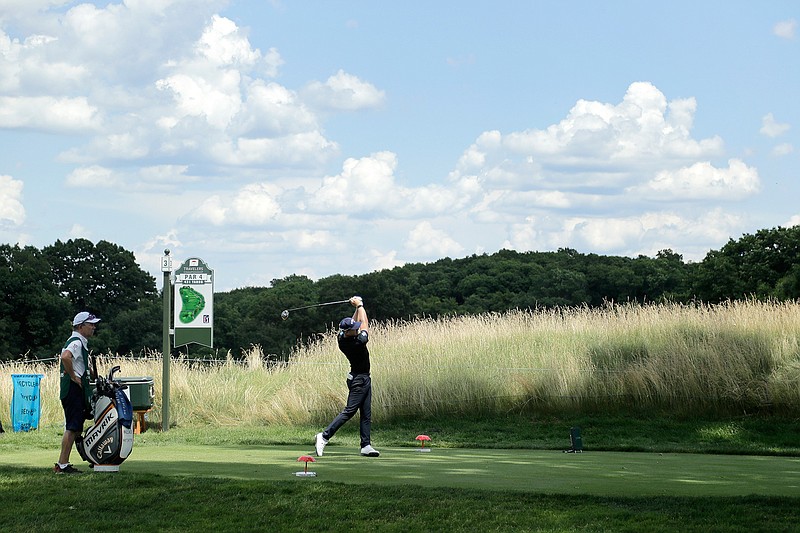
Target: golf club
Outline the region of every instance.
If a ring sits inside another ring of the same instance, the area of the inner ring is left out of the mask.
[[[346,303],[350,301],[349,299],[345,300],[329,302],[314,304],[283,310],[281,313],[281,319],[286,320],[289,316],[290,311],[293,311],[317,307]]]

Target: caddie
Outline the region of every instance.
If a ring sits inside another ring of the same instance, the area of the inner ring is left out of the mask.
[[[54,466],[53,471],[58,474],[68,474],[81,473],[69,461],[71,450],[76,440],[83,431],[85,419],[90,418],[90,400],[92,392],[90,383],[88,337],[93,336],[97,324],[101,319],[86,311],[76,314],[72,322],[73,328],[72,334],[65,344],[60,356],[60,397],[65,416],[65,429],[62,439],[59,460]]]

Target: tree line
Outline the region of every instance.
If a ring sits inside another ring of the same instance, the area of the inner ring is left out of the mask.
[[[659,251],[655,257],[639,256],[635,258],[587,254],[566,248],[553,252],[519,252],[507,250],[455,259],[445,258],[429,263],[415,263],[360,275],[334,275],[314,281],[304,276],[293,275],[272,281],[269,287],[249,287],[215,294],[214,350],[193,345],[184,351],[200,357],[241,356],[242,351],[256,345],[279,358],[286,358],[299,343],[309,342],[332,327],[352,311],[346,304],[290,312],[286,321],[280,317],[282,310],[323,302],[343,300],[357,293],[365,299],[372,319],[385,321],[526,309],[580,306],[597,307],[609,302],[717,302],[749,298],[784,300],[800,298],[800,227],[764,229],[727,242],[721,249],[710,251],[701,262],[688,262],[670,249]],[[59,352],[71,329],[71,317],[80,310],[88,310],[104,318],[93,342],[93,351],[139,355],[162,350],[162,301],[154,278],[138,266],[133,253],[105,240],[94,243],[85,239],[73,239],[42,248],[0,245],[0,284],[7,298],[0,301],[0,361],[21,358],[49,358]]]

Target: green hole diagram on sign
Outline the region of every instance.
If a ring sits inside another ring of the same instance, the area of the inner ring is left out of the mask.
[[[182,308],[179,314],[180,321],[185,324],[191,323],[200,313],[204,309],[205,303],[203,295],[190,287],[184,286],[179,289],[182,302]]]

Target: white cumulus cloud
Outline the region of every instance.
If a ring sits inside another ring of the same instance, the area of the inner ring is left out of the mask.
[[[790,125],[786,124],[778,123],[775,119],[772,113],[769,113],[762,118],[762,126],[760,130],[760,133],[771,138],[778,137],[790,129]]]
[[[565,247],[608,254],[634,256],[641,254],[652,256],[660,250],[676,247],[674,243],[681,243],[681,251],[686,259],[700,260],[708,250],[706,242],[725,242],[741,225],[740,218],[717,208],[688,216],[671,210],[659,211],[650,211],[623,217],[614,216],[530,217],[525,221],[512,225],[509,240],[505,247],[521,250],[554,249]]]
[[[617,87],[619,97],[606,101],[576,98],[553,119],[537,124],[537,107],[511,101],[518,121],[534,117],[514,131],[499,130],[508,119],[485,110],[472,119],[487,120],[460,149],[462,156],[441,181],[424,181],[421,171],[404,169],[396,146],[378,146],[375,139],[344,155],[341,150],[362,141],[327,137],[325,121],[334,113],[352,114],[386,106],[389,90],[402,94],[403,87],[380,88],[371,72],[344,57],[316,82],[287,84],[308,70],[298,62],[282,77],[284,60],[273,35],[226,0],[120,0],[105,3],[58,0],[0,0],[0,128],[33,132],[28,138],[58,137],[46,150],[61,150],[56,162],[73,164],[61,177],[69,198],[91,187],[93,208],[118,211],[119,223],[108,216],[108,227],[89,226],[100,237],[116,234],[137,242],[144,261],[156,268],[165,245],[178,256],[200,248],[240,262],[229,271],[269,262],[270,268],[247,276],[268,281],[294,272],[315,276],[344,265],[364,271],[506,247],[522,250],[573,248],[587,252],[634,255],[680,244],[687,258],[715,242],[723,243],[758,215],[735,203],[757,196],[761,186],[755,151],[745,162],[729,154],[721,137],[693,132],[695,117],[704,102],[693,97],[670,98],[647,80]],[[0,175],[0,230],[26,225],[21,181]],[[339,228],[357,230],[363,257],[355,267]],[[761,134],[776,139],[791,128],[770,113],[762,118]],[[41,169],[10,150],[6,165],[28,175]],[[454,67],[474,60],[465,52],[436,52]],[[775,35],[794,39],[796,23],[790,19],[774,26]],[[39,205],[43,181],[24,188],[29,205]],[[467,88],[467,71],[439,65],[448,76]],[[791,155],[794,146],[787,142],[773,147],[772,156]],[[75,223],[70,235],[85,236],[87,228]],[[439,157],[451,158],[452,147],[443,142]],[[347,136],[341,118],[330,130]],[[468,91],[447,104],[464,104]],[[135,212],[136,223],[125,222],[126,212]],[[532,86],[531,99],[539,97],[538,88]],[[408,113],[409,130],[417,118]],[[790,164],[789,157],[770,164]],[[293,59],[303,50],[290,48]]]
[[[98,129],[101,124],[100,114],[98,109],[90,104],[85,97],[78,97],[74,98],[45,96],[33,97],[26,97],[0,96],[0,128],[18,128],[51,132],[73,132],[90,131]]]
[[[233,199],[230,206],[229,212],[234,222],[247,225],[258,226],[263,225],[273,219],[280,213],[281,209],[275,197],[279,192],[277,186],[266,183],[257,183],[244,186]]]
[[[636,180],[641,171],[680,167],[693,160],[706,159],[722,154],[723,144],[719,137],[696,140],[690,135],[697,102],[692,98],[669,101],[652,83],[638,82],[630,85],[621,103],[617,104],[580,100],[561,121],[546,128],[514,132],[504,135],[496,131],[485,132],[464,152],[451,179],[458,180],[475,177],[488,186],[522,190],[539,187],[602,187],[617,186]]]
[[[241,106],[241,99],[238,89],[240,78],[239,73],[233,69],[201,77],[180,73],[158,81],[156,87],[162,90],[170,90],[173,94],[179,119],[186,117],[202,117],[213,127],[223,130],[229,125],[233,117],[239,110]]]
[[[464,251],[464,247],[442,230],[434,228],[430,222],[424,221],[417,224],[409,233],[405,245],[405,249],[411,257],[440,257],[457,256]]]
[[[796,19],[790,19],[782,21],[775,24],[773,28],[773,33],[777,36],[786,39],[794,39],[796,32],[797,27],[797,23]]]
[[[728,168],[717,168],[708,162],[699,162],[692,165],[675,170],[665,170],[658,173],[655,178],[642,186],[629,189],[628,192],[639,195],[643,195],[657,200],[670,201],[684,199],[741,199],[760,191],[760,180],[756,169],[748,166],[738,159],[733,159],[728,162]]]
[[[66,179],[67,186],[76,188],[85,187],[110,188],[119,186],[122,182],[114,173],[112,169],[96,165],[85,167],[80,167],[75,169],[69,173]]]
[[[210,24],[205,28],[201,37],[195,45],[199,55],[207,58],[212,65],[220,66],[241,65],[252,67],[261,59],[260,51],[252,49],[248,39],[240,33],[239,29],[235,23],[229,19],[213,14]]]
[[[369,83],[361,80],[356,76],[340,70],[336,74],[329,77],[324,83],[316,81],[308,84],[302,92],[304,98],[314,107],[325,110],[344,110],[351,111],[378,107],[385,102],[385,93]]]
[[[22,194],[24,186],[23,182],[7,175],[0,175],[0,228],[20,226],[24,223],[26,216],[26,212],[22,202]]]
[[[272,137],[318,130],[319,128],[317,117],[299,101],[295,92],[275,82],[266,82],[262,80],[256,80],[247,87],[247,96],[240,114],[238,128],[241,135]]]
[[[275,185],[267,183],[253,183],[243,187],[231,196],[218,194],[208,197],[193,213],[191,218],[217,226],[227,225],[261,227],[275,220],[281,214],[281,207],[277,199],[281,193],[280,189]]]
[[[430,185],[418,187],[405,187],[397,184],[394,172],[398,163],[396,154],[385,150],[360,159],[349,158],[344,162],[342,172],[335,176],[324,177],[320,188],[313,192],[308,202],[308,210],[315,213],[339,213],[357,216],[367,213],[373,216],[378,213],[387,216],[406,218],[418,216],[429,216],[465,207],[468,197],[458,190],[437,185]]]
[[[782,143],[775,146],[771,151],[771,155],[778,157],[786,156],[794,152],[794,146],[790,143]]]
[[[226,139],[209,147],[209,152],[218,162],[233,166],[268,166],[295,165],[316,166],[327,160],[330,156],[338,151],[338,145],[330,141],[317,131],[309,131],[274,138],[270,137]]]
[[[370,271],[377,271],[387,269],[391,269],[397,267],[402,266],[406,263],[398,259],[396,250],[392,250],[385,252],[375,249],[371,249],[368,254],[370,269]]]

